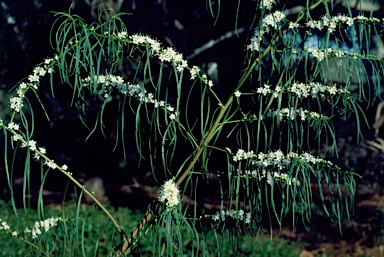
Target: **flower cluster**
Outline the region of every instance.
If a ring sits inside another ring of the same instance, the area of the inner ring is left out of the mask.
[[[149,45],[151,49],[155,55],[159,53],[161,49],[161,45],[160,42],[148,36],[137,34],[135,34],[129,37],[133,42],[132,43],[137,45],[141,44],[145,44]]]
[[[182,54],[175,51],[173,48],[169,47],[165,49],[162,49],[160,43],[156,40],[153,39],[148,36],[144,36],[139,34],[135,34],[129,37],[132,39],[132,44],[148,44],[153,52],[153,54],[159,58],[161,62],[170,62],[175,66],[177,71],[181,72],[186,68],[188,67],[188,62],[184,59]],[[118,35],[119,39],[123,39],[127,36],[121,37],[124,36],[119,33]]]
[[[127,39],[128,35],[127,31],[119,31],[117,35],[118,39],[122,40]]]
[[[197,79],[195,78],[199,75],[200,69],[198,66],[193,66],[190,71],[191,76],[191,80]]]
[[[166,181],[161,187],[159,191],[158,196],[159,201],[166,204],[167,208],[167,209],[171,209],[180,203],[180,191],[174,181],[174,179],[170,180]]]
[[[48,232],[51,228],[56,226],[59,221],[63,221],[61,217],[57,218],[52,217],[42,221],[36,221],[34,225],[31,229],[27,228],[26,228],[24,232],[27,234],[27,233],[31,233],[32,237],[32,239],[36,239],[38,236],[42,234],[42,230],[44,230],[44,232]]]
[[[212,80],[208,80],[207,76],[205,75],[206,74],[202,75],[203,84],[204,83],[210,87],[210,89],[213,85],[213,81]]]
[[[24,231],[25,238],[26,236],[27,238],[27,234],[31,233],[32,237],[32,239],[36,239],[38,236],[42,234],[42,229],[45,233],[48,232],[52,227],[56,226],[59,221],[63,221],[62,218],[56,218],[52,217],[42,221],[36,221],[33,227],[30,229],[27,227]],[[4,221],[0,218],[0,231],[5,230],[9,232],[12,236],[19,236],[19,232],[17,230],[13,231],[10,230],[10,226]]]
[[[16,131],[19,130],[19,124],[13,122],[9,122],[8,126],[8,130],[9,129]]]
[[[260,51],[260,45],[263,38],[264,34],[268,33],[271,29],[272,28],[276,30],[278,30],[281,26],[280,27],[280,22],[286,17],[285,14],[280,11],[274,11],[276,12],[266,15],[262,21],[262,26],[260,29],[256,29],[252,38],[251,37],[251,42],[247,47],[247,49],[249,49],[252,51]]]
[[[288,26],[290,30],[291,29],[292,30],[297,28],[301,25],[299,23],[295,22],[290,22]]]
[[[364,59],[381,60],[381,58],[374,55],[363,55],[356,53],[351,52],[337,49],[330,48],[324,49],[319,49],[315,48],[305,47],[305,49],[308,53],[312,54],[313,57],[319,61],[322,61],[325,57],[326,56],[334,56],[340,58],[346,57],[356,59]]]
[[[293,108],[282,108],[279,110],[273,111],[275,110],[270,109],[267,114],[267,117],[274,117],[274,116],[278,117],[278,121],[280,122],[285,118],[292,120],[295,120],[297,116],[299,116],[301,121],[304,121],[308,119],[319,120],[330,120],[330,118],[319,113],[306,110],[301,108],[297,109]]]
[[[265,96],[271,93],[272,92],[270,88],[271,86],[272,85],[264,84],[263,87],[259,87],[256,92],[259,94],[261,94]]]
[[[238,170],[239,175],[243,177],[249,177],[260,180],[266,179],[267,184],[271,185],[273,184],[276,179],[285,183],[289,186],[294,185],[299,186],[301,185],[300,181],[296,178],[290,177],[289,174],[280,172],[268,172],[265,168],[260,171],[258,168],[252,170],[245,170],[243,174],[240,174],[243,172],[239,171]]]
[[[249,160],[252,168],[244,171],[237,170],[237,175],[244,177],[249,177],[260,180],[266,180],[267,184],[272,185],[276,180],[284,182],[289,186],[293,185],[300,186],[301,184],[299,180],[288,173],[284,172],[286,170],[290,170],[290,165],[293,163],[305,163],[313,165],[323,166],[337,168],[339,167],[333,165],[331,162],[316,157],[308,153],[296,154],[298,153],[291,152],[286,155],[280,150],[263,153],[261,152],[257,154],[252,151],[246,151],[242,149],[238,149],[237,153],[233,157],[233,162],[238,162],[244,160]]]
[[[7,222],[1,219],[0,220],[0,231],[3,230],[10,230],[10,227],[7,223]]]
[[[275,4],[275,0],[261,0],[260,3],[260,9],[263,9],[264,8],[268,10],[271,10],[273,5]]]
[[[100,75],[94,78],[93,82],[99,85],[102,85],[101,89],[99,89],[99,94],[105,97],[103,98],[108,98],[113,90],[113,89],[117,89],[121,94],[136,98],[139,102],[144,103],[149,103],[154,104],[155,108],[161,107],[166,108],[169,113],[169,119],[174,120],[178,115],[174,107],[169,104],[166,105],[165,101],[159,101],[154,98],[154,93],[147,93],[146,89],[138,84],[132,84],[128,82],[124,82],[124,80],[121,76],[117,76],[108,74],[109,75]],[[81,80],[84,86],[89,86],[91,82],[91,77],[86,78]]]
[[[324,85],[318,82],[311,82],[308,84],[294,82],[291,87],[288,87],[288,92],[295,93],[298,97],[303,98],[307,98],[308,96],[312,96],[312,98],[316,98],[319,94],[323,98],[325,98],[327,94],[328,95],[350,95],[350,91],[343,89],[338,89],[335,84],[332,86]]]
[[[17,142],[17,141],[21,142],[21,147],[23,148],[28,147],[30,151],[34,152],[33,153],[33,157],[36,161],[40,160],[40,157],[46,154],[46,149],[43,147],[38,147],[36,141],[31,139],[27,141],[19,134],[14,134],[11,138],[12,141]],[[54,161],[44,157],[44,165],[45,165],[52,169],[56,169],[59,167]],[[14,130],[19,130],[18,125],[12,122],[8,124],[8,128]],[[67,165],[63,164],[60,168],[65,171],[68,169]],[[72,173],[67,172],[70,176]]]
[[[216,214],[212,215],[212,219],[215,221],[225,221],[227,217],[229,217],[233,219],[238,219],[241,221],[245,220],[243,221],[247,224],[250,224],[251,222],[251,214],[250,212],[246,212],[246,213],[241,209],[237,211],[232,209],[230,210],[224,211],[226,210],[218,211]]]
[[[311,20],[306,23],[306,26],[313,29],[315,28],[319,30],[321,30],[326,27],[329,33],[333,33],[335,30],[337,25],[340,24],[346,24],[351,27],[354,23],[354,19],[348,16],[339,14],[339,15],[331,17],[324,16],[320,19],[322,20],[315,21],[317,20]]]
[[[384,19],[383,17],[381,21],[379,18],[373,17],[367,17],[360,15],[355,17],[354,16],[354,20],[358,22],[365,23],[371,22],[372,23],[384,23]]]
[[[338,95],[350,95],[350,91],[343,89],[338,89],[335,84],[332,86],[324,85],[318,82],[311,82],[308,84],[297,82],[295,82],[290,85],[286,85],[282,87],[277,85],[274,90],[271,89],[271,85],[265,84],[261,87],[257,88],[257,93],[264,96],[272,94],[276,99],[281,92],[287,92],[292,93],[296,95],[300,98],[306,98],[310,96],[315,99],[319,94],[323,98],[329,95],[331,96]]]
[[[159,41],[152,38],[146,35],[134,34],[128,37],[127,32],[123,31],[117,34],[116,37],[120,40],[131,39],[133,44],[138,45],[145,45],[149,46],[153,56],[157,56],[161,62],[170,62],[175,67],[177,71],[182,72],[187,68],[188,68],[188,64],[187,60],[183,59],[183,55],[174,50],[173,48],[169,47],[165,49],[161,47],[161,45]],[[199,77],[200,68],[196,66],[192,66],[194,67],[190,68],[191,79],[193,80]],[[212,80],[208,80],[206,74],[200,77],[204,83],[210,87],[214,86]]]
[[[366,23],[370,22],[373,23],[384,23],[384,19],[381,20],[377,18],[373,17],[367,17],[359,15],[359,16],[353,18],[348,16],[339,14],[339,15],[331,17],[324,16],[319,20],[311,20],[306,23],[306,26],[313,29],[323,30],[325,27],[329,33],[333,33],[336,29],[336,26],[341,24],[345,24],[348,26],[352,26],[355,22]]]
[[[181,53],[176,52],[173,48],[169,47],[165,49],[162,49],[159,53],[159,58],[161,62],[171,62],[175,66],[177,71],[182,72],[188,65],[187,61],[183,59],[183,57]]]
[[[238,150],[235,156],[233,156],[233,161],[238,162],[244,160],[252,160],[251,164],[261,167],[266,167],[275,166],[279,168],[280,170],[286,168],[290,165],[292,161],[302,161],[307,163],[318,164],[329,166],[333,166],[331,162],[316,157],[308,153],[296,154],[298,153],[291,152],[286,155],[280,150],[272,151],[268,153],[263,153],[261,152],[257,154],[252,151],[246,151],[242,149],[238,149]]]
[[[19,84],[18,89],[17,87],[16,94],[17,96],[10,98],[10,108],[19,113],[23,105],[22,100],[26,91],[30,88],[37,90],[39,85],[40,78],[46,75],[46,73],[52,73],[53,71],[51,64],[54,59],[48,59],[50,58],[46,59],[45,58],[44,65],[42,66],[38,66],[33,69],[33,73],[32,74],[28,76],[28,83],[23,82]]]

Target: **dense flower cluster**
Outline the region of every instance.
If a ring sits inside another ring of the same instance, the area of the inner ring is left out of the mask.
[[[158,198],[160,202],[165,203],[168,209],[171,209],[180,203],[180,191],[175,183],[173,179],[170,180],[166,181],[161,187],[158,194]]]
[[[159,53],[161,49],[161,45],[160,42],[145,35],[135,34],[129,37],[133,42],[132,43],[137,45],[142,44],[148,44],[155,55]]]
[[[139,101],[143,103],[149,103],[154,104],[155,108],[161,107],[166,108],[169,113],[169,119],[174,120],[178,115],[174,107],[169,104],[166,104],[165,101],[155,99],[153,93],[147,93],[146,89],[138,84],[132,84],[128,82],[124,82],[123,78],[120,76],[111,75],[107,75],[100,75],[97,77],[95,77],[93,82],[97,84],[103,86],[99,90],[99,94],[103,96],[104,98],[108,98],[113,90],[113,89],[117,89],[121,93],[128,96],[135,97]],[[89,86],[91,82],[91,77],[86,77],[88,78],[82,79],[83,86]]]
[[[31,229],[27,228],[26,228],[24,232],[27,234],[27,233],[31,233],[32,237],[32,239],[36,239],[38,236],[42,234],[42,230],[44,230],[44,232],[48,232],[51,228],[57,226],[57,224],[59,221],[63,221],[61,217],[57,218],[52,217],[42,221],[36,221],[34,225]]]
[[[241,209],[237,211],[232,209],[231,210],[224,211],[226,210],[218,211],[216,214],[212,215],[212,219],[215,221],[224,221],[229,217],[233,219],[239,219],[240,221],[244,221],[244,223],[249,224],[251,223],[251,213],[249,212],[243,212],[245,211]]]
[[[257,88],[257,93],[265,96],[272,94],[276,99],[281,92],[287,92],[292,93],[296,95],[300,98],[307,98],[310,96],[315,99],[318,96],[324,98],[328,96],[341,95],[350,95],[350,91],[343,89],[338,89],[335,84],[332,86],[324,85],[318,82],[310,82],[309,84],[305,84],[300,82],[295,82],[290,85],[286,85],[282,87],[277,85],[274,90],[271,89],[271,85],[265,84],[261,87]]]
[[[265,33],[269,33],[272,28],[276,30],[280,29],[281,25],[280,24],[282,20],[286,17],[285,14],[280,11],[274,11],[276,12],[266,15],[262,21],[262,25],[260,29],[256,29],[252,38],[251,37],[251,42],[247,47],[247,49],[249,49],[252,51],[260,51],[260,46]]]

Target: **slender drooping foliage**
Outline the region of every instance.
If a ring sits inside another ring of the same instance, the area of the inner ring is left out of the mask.
[[[229,230],[231,246],[236,254],[238,237],[248,235],[256,238],[261,233],[288,220],[294,224],[310,222],[315,194],[321,199],[321,206],[326,215],[340,223],[350,218],[356,186],[355,181],[357,174],[343,170],[326,159],[327,153],[337,153],[334,119],[356,122],[356,141],[361,137],[360,124],[365,124],[365,118],[360,106],[362,101],[370,103],[372,98],[380,96],[380,84],[384,66],[382,58],[371,54],[373,38],[381,38],[384,21],[345,6],[345,14],[335,13],[332,1],[306,1],[296,14],[278,1],[258,1],[245,50],[245,67],[237,84],[225,90],[216,85],[197,64],[192,64],[173,48],[162,44],[152,36],[130,33],[121,19],[123,14],[116,14],[107,20],[88,24],[79,16],[68,13],[56,13],[57,19],[52,31],[51,44],[56,54],[36,66],[29,77],[17,84],[9,101],[12,112],[10,120],[1,120],[5,141],[4,163],[12,202],[14,191],[12,176],[15,166],[16,154],[23,154],[24,165],[23,205],[27,210],[31,177],[36,176],[31,163],[37,161],[41,163],[41,181],[38,208],[42,222],[32,229],[16,233],[3,221],[1,229],[26,242],[36,251],[48,256],[57,253],[58,249],[38,240],[42,233],[40,228],[45,226],[45,232],[59,223],[67,224],[74,221],[63,217],[48,220],[44,219],[42,191],[49,172],[60,172],[79,188],[95,202],[108,217],[121,237],[115,248],[110,250],[110,255],[123,255],[133,250],[143,236],[149,237],[153,245],[154,255],[167,256],[222,254],[223,231]],[[117,120],[117,145],[135,144],[140,161],[148,163],[159,186],[158,197],[150,206],[146,215],[136,227],[124,228],[107,208],[73,176],[71,168],[63,163],[58,165],[34,139],[35,122],[33,113],[35,108],[49,109],[40,99],[42,93],[38,85],[49,76],[53,96],[58,83],[71,89],[71,106],[79,109],[79,115],[91,137],[96,133],[104,133],[106,115],[110,114],[109,104],[119,102],[115,115]],[[207,1],[210,12],[219,20],[220,2]],[[84,118],[91,106],[98,107],[98,113],[95,119]],[[214,208],[202,208],[207,200],[215,201]],[[204,239],[210,233],[215,235],[216,242],[209,242]],[[75,250],[86,256],[84,248]],[[77,216],[74,222],[78,225],[81,217]],[[134,140],[129,142],[127,132]],[[19,215],[14,202],[15,215]]]

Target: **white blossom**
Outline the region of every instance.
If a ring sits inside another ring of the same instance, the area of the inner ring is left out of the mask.
[[[48,166],[49,168],[56,169],[58,167],[56,163],[52,160],[45,160],[44,164]]]
[[[0,219],[0,230],[9,230],[10,228],[10,226],[4,221]]]
[[[264,17],[261,23],[261,27],[260,29],[256,29],[252,38],[250,39],[251,43],[246,48],[252,51],[260,51],[260,45],[263,38],[264,34],[270,32],[271,28],[275,29],[276,30],[280,29],[280,24],[282,20],[286,17],[284,13],[280,11],[276,11],[273,13],[269,14]]]
[[[260,0],[260,9],[266,8],[264,9],[271,10],[273,5],[274,3],[275,5],[275,1],[273,0]]]
[[[170,180],[166,181],[161,187],[158,194],[158,198],[160,202],[165,203],[168,209],[171,209],[180,203],[180,192],[178,188],[173,179]]]
[[[193,66],[190,71],[191,75],[191,80],[194,80],[198,75],[200,71],[200,68],[197,66]]]
[[[14,130],[19,130],[19,125],[13,122],[11,122],[8,124],[8,128]]]
[[[22,98],[20,97],[14,97],[10,98],[10,107],[11,109],[17,111],[15,112],[20,112],[22,106],[23,106],[22,102]]]
[[[126,39],[127,35],[127,31],[120,31],[122,32],[118,32],[117,37],[121,40]]]

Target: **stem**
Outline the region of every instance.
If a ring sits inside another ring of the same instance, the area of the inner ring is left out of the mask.
[[[57,166],[57,169],[61,172],[66,176],[94,201],[102,210],[109,218],[115,226],[119,233],[123,232],[122,231],[119,225],[112,215],[111,214],[98,200],[94,195],[90,192],[72,176],[72,173],[66,171],[61,168],[62,167]],[[51,161],[47,156],[43,154],[38,150],[36,149],[34,152],[38,153],[41,157],[47,161]],[[8,130],[8,131],[15,135],[21,136],[16,132],[6,127],[4,128]],[[20,136],[20,141],[26,144],[27,144],[27,141],[21,137]]]
[[[17,236],[18,239],[24,242],[34,248],[40,252],[44,255],[48,257],[51,256],[43,250],[41,249],[35,244],[25,239],[20,236]],[[11,233],[9,230],[8,232],[11,234]]]

